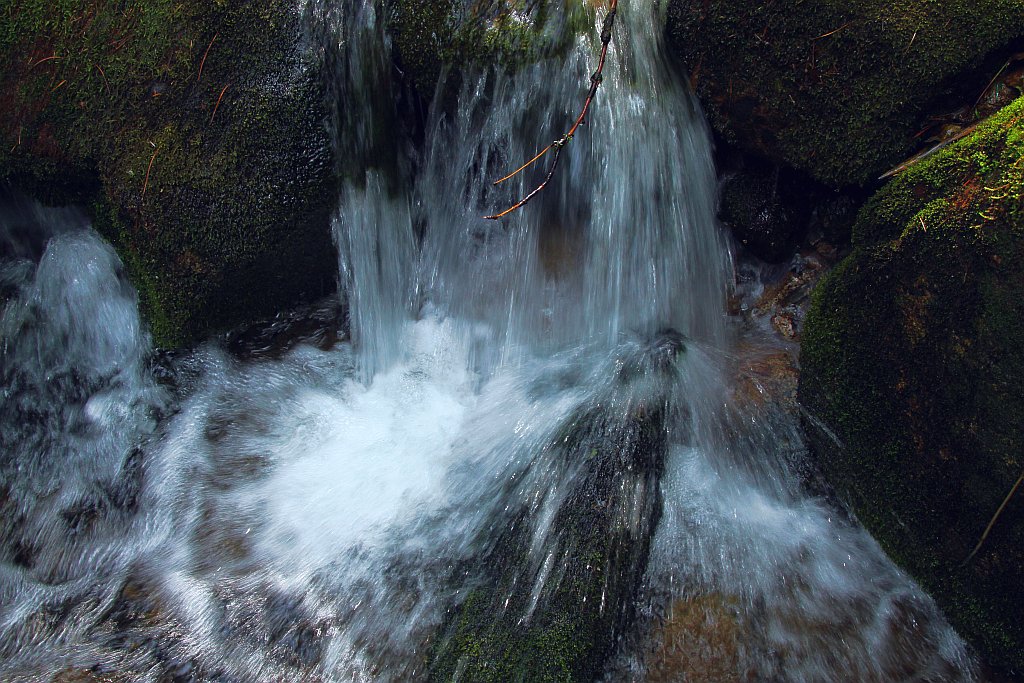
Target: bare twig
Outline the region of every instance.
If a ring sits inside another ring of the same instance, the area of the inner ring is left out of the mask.
[[[108,94],[110,93],[109,83],[106,78],[105,73],[101,66],[98,64],[92,64],[99,72],[103,78],[104,84],[105,89]]]
[[[904,55],[906,55],[910,50],[915,40],[918,33],[918,32],[919,31],[915,30],[910,41],[904,51]]]
[[[515,204],[507,209],[495,215],[485,216],[486,219],[497,220],[522,207],[545,188],[554,175],[560,155],[561,150],[564,146],[565,142],[558,140],[544,150],[546,151],[554,147],[555,151],[552,163],[546,176],[542,183]]]
[[[941,141],[931,148],[912,157],[879,177],[880,180],[893,176],[904,171],[911,166],[931,156],[952,143],[957,141],[965,137],[970,134],[976,129],[980,122],[977,122],[965,128],[955,135],[945,140]]]
[[[963,562],[961,566],[968,564],[978,552],[987,538],[991,530],[1007,505],[1024,480],[1024,473],[1023,471],[995,513],[985,529],[979,541],[967,558]]]
[[[553,149],[555,153],[551,166],[548,173],[541,184],[511,207],[502,212],[483,217],[492,220],[497,220],[522,207],[545,188],[553,176],[562,148],[571,141],[579,126],[583,124],[590,106],[603,79],[602,73],[605,64],[617,10],[617,0],[611,0],[609,10],[603,22],[601,36],[602,45],[598,67],[590,79],[591,83],[583,108],[570,129],[560,138],[543,149],[529,161],[511,173],[493,183],[497,185],[513,177],[535,163]]]
[[[1005,70],[1009,67],[1013,60],[1011,58],[1000,68],[981,92],[974,104],[974,108],[978,107],[982,100]]]

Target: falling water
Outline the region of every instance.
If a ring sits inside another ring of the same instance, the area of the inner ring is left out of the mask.
[[[458,649],[467,633],[498,648],[577,617],[595,630],[575,633],[591,659],[560,662],[591,680],[972,680],[975,671],[964,646],[929,599],[844,514],[804,492],[798,472],[804,457],[795,418],[780,409],[735,400],[735,332],[724,314],[729,256],[714,219],[714,180],[709,137],[698,111],[664,57],[659,5],[623,1],[598,98],[546,192],[505,222],[482,220],[529,191],[545,173],[538,169],[497,188],[489,184],[562,133],[578,112],[599,46],[593,29],[574,37],[564,23],[539,31],[555,48],[517,70],[473,68],[439,86],[419,149],[401,140],[382,8],[368,1],[316,2],[308,9],[335,73],[337,111],[332,122],[346,180],[334,225],[352,340],[324,348],[303,343],[277,358],[240,358],[215,340],[187,354],[154,358],[115,253],[70,216],[43,216],[55,233],[42,254],[10,248],[2,267],[2,403],[0,678],[42,681],[55,671],[88,670],[120,680],[472,680],[488,656]],[[513,679],[532,680],[531,652],[509,652]],[[672,624],[690,629],[684,645],[668,642]],[[3,214],[5,237],[13,234],[13,210]],[[649,655],[660,642],[671,656]]]

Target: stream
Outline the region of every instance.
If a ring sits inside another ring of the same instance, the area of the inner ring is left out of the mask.
[[[622,1],[602,84],[585,123],[564,151],[552,183],[535,201],[500,222],[480,218],[512,204],[543,179],[543,165],[495,188],[492,183],[566,130],[579,111],[599,49],[599,24],[551,56],[516,70],[482,69],[444,78],[425,120],[422,146],[403,142],[384,124],[398,91],[379,5],[371,2],[310,0],[309,14],[318,34],[334,37],[337,104],[332,125],[340,157],[349,160],[334,222],[347,324],[342,335],[335,303],[309,310],[320,331],[281,346],[251,344],[242,353],[219,337],[187,352],[154,352],[117,254],[75,212],[8,197],[0,208],[2,315],[0,436],[0,679],[6,681],[841,681],[970,681],[978,676],[971,654],[930,599],[841,508],[806,485],[806,459],[798,416],[771,403],[737,399],[741,348],[772,345],[725,314],[733,268],[727,239],[715,219],[716,183],[709,130],[661,45],[662,9],[652,0]],[[556,23],[542,39],[556,41],[567,28]]]

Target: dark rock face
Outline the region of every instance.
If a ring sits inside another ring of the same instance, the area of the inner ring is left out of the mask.
[[[752,254],[769,263],[781,262],[792,256],[802,233],[806,229],[808,212],[802,209],[807,201],[791,201],[786,195],[787,188],[782,185],[781,172],[778,168],[771,170],[745,168],[726,177],[721,188],[720,218],[730,227],[735,238]]]
[[[889,554],[929,590],[957,628],[996,667],[1019,675],[1024,669],[1024,629],[1019,613],[1024,595],[1024,496],[1007,497],[1024,470],[1024,408],[1020,386],[1024,373],[1024,206],[1024,137],[1021,133],[1024,99],[1019,99],[974,132],[900,174],[865,205],[853,230],[853,252],[828,275],[815,291],[807,319],[801,354],[800,400],[811,416],[807,425],[818,464]]]
[[[44,199],[92,204],[95,227],[116,246],[137,289],[157,345],[176,346],[319,296],[334,289],[336,265],[329,225],[334,179],[318,58],[304,37],[301,19],[295,6],[241,0],[187,6],[170,2],[96,2],[75,11],[58,11],[49,3],[27,0],[19,12],[0,23],[0,178],[8,178]]]
[[[674,0],[669,3],[669,36],[716,131],[727,141],[743,149],[804,171],[826,185],[866,184],[906,155],[913,145],[925,111],[942,111],[944,98],[964,87],[983,89],[988,76],[965,80],[961,76],[979,66],[988,54],[1004,49],[1011,41],[1024,35],[1024,6],[1013,0],[955,1],[936,3],[920,0],[879,1],[789,0],[755,4],[734,0]]]
[[[511,521],[469,573],[476,577],[464,599],[441,629],[430,659],[432,681],[593,681],[600,677],[606,660],[635,619],[635,595],[647,565],[651,539],[662,512],[659,481],[664,469],[667,445],[665,422],[670,408],[658,391],[641,398],[628,388],[660,376],[671,382],[675,359],[684,352],[681,336],[669,330],[622,362],[615,383],[624,388],[616,399],[598,401],[568,419],[532,466],[543,470],[552,487],[539,498],[523,497],[521,506],[511,512]],[[548,506],[556,509],[549,525],[537,526]]]

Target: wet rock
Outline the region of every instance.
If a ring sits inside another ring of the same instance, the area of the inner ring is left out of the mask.
[[[145,579],[139,576],[129,576],[125,581],[116,599],[104,618],[116,625],[117,629],[122,631],[134,626],[157,626],[164,622],[164,617],[166,609],[157,587],[148,583]]]
[[[44,192],[91,206],[94,226],[115,245],[139,296],[144,314],[158,346],[179,346],[240,323],[270,316],[298,302],[314,300],[335,289],[336,260],[329,223],[335,181],[317,53],[305,38],[297,4],[279,3],[270,8],[249,1],[194,5],[146,4],[125,13],[116,2],[100,2],[83,12],[52,13],[47,2],[28,0],[25,9],[7,23],[9,39],[0,44],[0,148],[0,178],[11,179],[34,193]]]
[[[532,466],[546,473],[543,480],[565,482],[562,487],[548,487],[539,500],[530,493],[508,512],[510,519],[494,521],[505,529],[475,567],[468,569],[471,579],[460,602],[435,637],[429,665],[431,679],[477,681],[537,680],[592,681],[600,676],[605,662],[635,620],[635,593],[646,568],[649,545],[661,514],[660,482],[667,444],[663,423],[667,408],[664,394],[633,395],[634,387],[659,376],[671,383],[671,366],[665,362],[681,353],[682,337],[669,332],[640,347],[651,369],[645,373],[627,372],[616,379],[614,392],[568,419]],[[629,367],[634,356],[627,352]]]
[[[496,66],[509,69],[566,48],[577,31],[592,27],[592,9],[581,2],[553,3],[543,0],[520,3],[496,0],[474,3],[468,6],[454,0],[398,0],[393,3],[388,29],[393,37],[398,65],[408,81],[427,99],[432,96],[443,70],[451,67],[456,73],[476,67]]]
[[[994,0],[934,4],[915,0],[882,3],[859,0],[848,2],[786,0],[772,3],[744,3],[733,0],[672,0],[668,7],[668,31],[673,50],[679,56],[716,132],[730,144],[805,172],[829,186],[867,185],[912,150],[925,112],[947,110],[947,100],[970,96],[972,102],[1004,60],[1008,44],[1024,35],[1024,8],[1019,3]],[[984,61],[989,54],[998,54],[994,60]]]
[[[766,267],[761,263],[740,257],[738,261],[736,288],[732,295],[730,314],[739,317],[748,329],[759,330],[789,344],[800,341],[811,294],[816,283],[830,268],[830,258],[837,254],[838,250],[818,238],[813,246],[805,244],[800,253],[794,255],[786,268]]]
[[[774,328],[785,338],[791,340],[795,339],[797,335],[794,317],[791,313],[777,313],[771,317],[771,322]]]
[[[767,408],[781,408],[794,417],[798,415],[797,392],[799,372],[793,353],[786,350],[763,349],[757,346],[749,346],[740,348],[738,376],[733,395],[736,402],[743,410],[756,414]]]
[[[805,219],[795,204],[784,199],[780,185],[780,173],[778,169],[765,171],[750,169],[745,169],[727,177],[722,183],[720,217],[730,227],[735,238],[743,247],[762,260],[773,263],[785,260],[791,256],[806,226]]]
[[[712,594],[674,601],[668,614],[653,636],[653,641],[656,645],[646,658],[646,680],[650,683],[672,683],[678,681],[691,681],[695,683],[739,683],[745,679],[740,670],[740,657],[742,630],[736,608],[728,597]]]
[[[300,597],[273,593],[266,599],[264,617],[268,627],[268,643],[272,651],[285,662],[302,669],[311,670],[323,657],[324,644],[323,637],[325,629],[324,625],[315,623],[306,613]]]
[[[865,198],[858,193],[822,192],[816,197],[809,221],[808,230],[808,242],[830,265],[836,262],[839,248],[849,244],[857,213]]]
[[[116,509],[122,511],[132,511],[137,504],[142,488],[143,464],[143,451],[141,447],[135,447],[126,457],[115,479],[111,482],[100,485],[106,500]]]
[[[108,504],[104,499],[93,496],[81,498],[62,511],[61,515],[64,520],[69,532],[72,536],[85,535],[91,530],[95,523],[104,517],[108,511]]]
[[[900,174],[867,203],[853,231],[853,251],[815,288],[801,346],[800,399],[809,416],[806,425],[817,464],[886,551],[933,595],[958,631],[1002,672],[1024,671],[1024,628],[1017,612],[1024,601],[1024,498],[1006,498],[1024,469],[1019,446],[1024,440],[1020,384],[1024,373],[1024,244],[1021,205],[1024,182],[1020,128],[1024,99],[1019,99],[970,134]],[[978,544],[990,522],[991,533]]]
[[[57,673],[50,679],[51,683],[127,683],[133,680],[133,676],[127,674],[104,672],[101,667],[95,667],[87,669],[67,669]]]
[[[259,322],[236,329],[225,335],[224,340],[229,352],[243,360],[279,359],[298,344],[308,344],[327,351],[344,338],[344,328],[346,324],[345,309],[338,299],[332,298],[276,315],[272,320]]]

